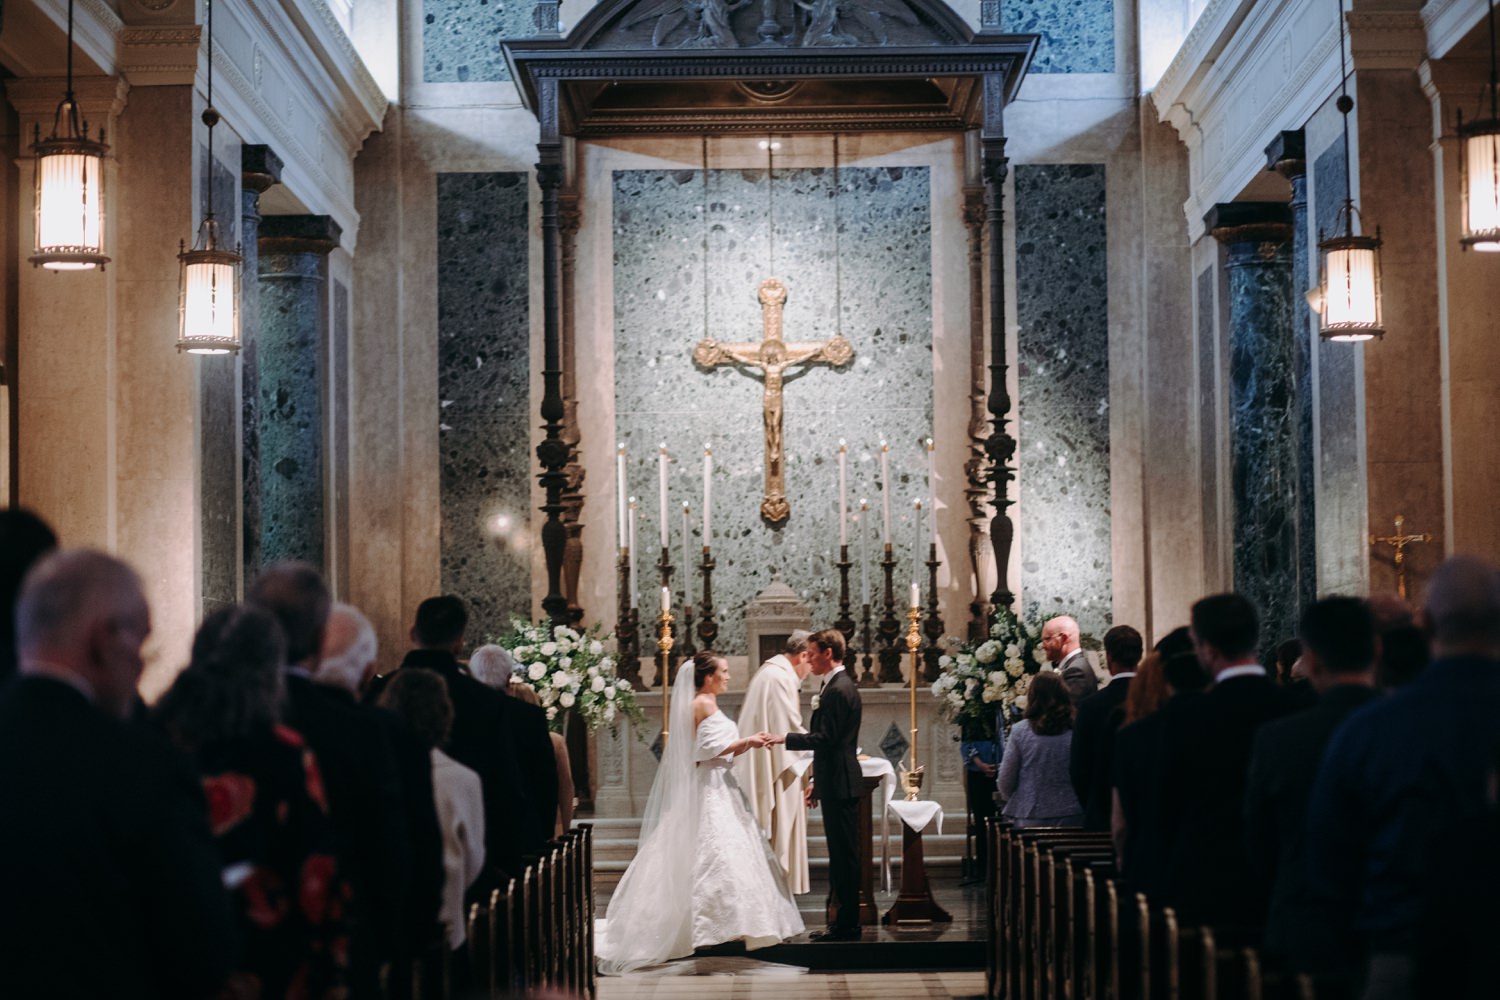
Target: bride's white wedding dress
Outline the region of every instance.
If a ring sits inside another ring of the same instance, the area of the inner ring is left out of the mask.
[[[750,949],[764,947],[802,932],[805,928],[782,872],[732,776],[734,758],[725,751],[740,736],[734,722],[719,710],[702,720],[691,740],[678,735],[692,732],[692,662],[682,666],[672,693],[671,735],[646,807],[638,852],[611,898],[596,946],[599,970],[613,975],[691,954],[694,949],[742,939]]]

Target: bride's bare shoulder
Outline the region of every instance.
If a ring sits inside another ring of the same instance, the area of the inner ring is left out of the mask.
[[[716,700],[712,695],[699,693],[693,699],[695,724],[700,723],[717,710]]]

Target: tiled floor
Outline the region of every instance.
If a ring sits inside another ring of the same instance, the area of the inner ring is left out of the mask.
[[[970,1000],[984,996],[984,972],[802,973],[787,966],[758,969],[747,966],[717,969],[700,962],[699,967],[676,975],[599,979],[598,1000],[815,1000]]]

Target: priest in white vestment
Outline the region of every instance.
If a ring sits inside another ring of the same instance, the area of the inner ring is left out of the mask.
[[[744,756],[735,771],[735,778],[746,795],[753,815],[767,837],[794,894],[810,892],[803,777],[809,755],[777,745]],[[799,688],[811,669],[807,648],[810,631],[796,630],[789,636],[784,651],[764,662],[750,680],[738,722],[740,732],[804,732]]]

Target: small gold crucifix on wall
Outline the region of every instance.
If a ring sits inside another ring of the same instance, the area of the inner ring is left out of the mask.
[[[1394,521],[1394,532],[1392,536],[1378,537],[1372,533],[1369,537],[1371,545],[1384,544],[1393,546],[1395,550],[1394,564],[1398,577],[1398,595],[1405,600],[1407,595],[1404,548],[1411,544],[1432,541],[1431,533],[1411,534],[1402,533],[1405,522],[1404,515],[1396,514]]]
[[[725,363],[759,370],[764,380],[763,417],[765,440],[765,488],[760,510],[762,517],[771,524],[778,524],[789,518],[790,508],[785,491],[783,428],[785,371],[792,366],[824,362],[838,368],[846,365],[854,356],[853,348],[841,334],[822,342],[786,342],[782,339],[783,309],[787,297],[786,286],[778,279],[770,276],[760,284],[758,296],[763,312],[763,340],[751,343],[722,344],[711,338],[700,341],[693,350],[693,360],[699,367],[710,370]]]

